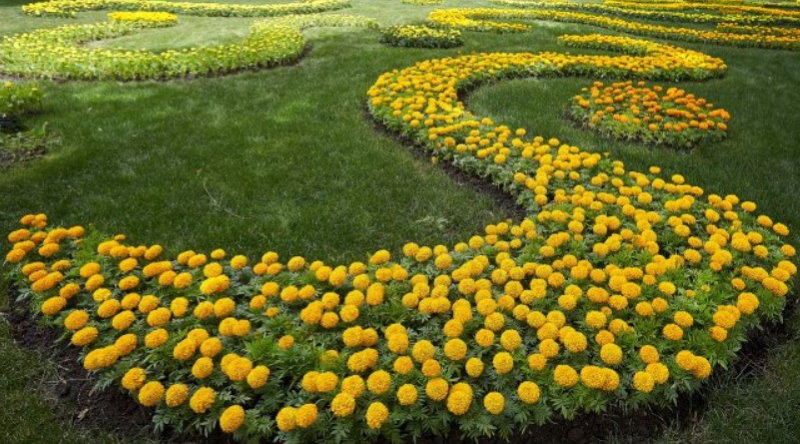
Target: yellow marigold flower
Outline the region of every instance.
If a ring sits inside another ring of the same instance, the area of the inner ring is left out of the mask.
[[[121,336],[115,341],[114,346],[120,356],[126,356],[130,354],[136,347],[138,343],[138,337],[134,334],[126,334]]]
[[[203,341],[200,346],[200,351],[203,356],[208,357],[214,357],[222,351],[223,345],[220,339],[215,337],[213,338],[209,338]]]
[[[240,405],[234,405],[225,409],[221,415],[219,421],[221,430],[226,433],[232,433],[239,429],[243,424],[245,420],[245,411]]]
[[[114,329],[120,331],[125,330],[131,326],[135,322],[136,318],[135,314],[130,310],[126,310],[119,313],[112,318],[111,324]]]
[[[190,400],[190,407],[195,413],[200,414],[205,413],[214,403],[216,399],[216,392],[212,388],[206,387],[201,387],[193,394]]]
[[[579,378],[577,371],[573,368],[567,365],[559,365],[555,367],[553,375],[554,375],[554,381],[560,386],[569,388],[573,386],[577,383]]]
[[[6,262],[13,264],[18,263],[24,259],[27,254],[25,250],[15,248],[11,250],[6,254]]]
[[[447,381],[441,378],[435,378],[428,381],[426,385],[426,393],[429,398],[435,401],[441,401],[446,397],[448,393],[449,385]]]
[[[616,365],[620,363],[623,357],[623,353],[621,348],[615,344],[611,343],[609,344],[603,345],[600,352],[600,356],[603,361],[604,362],[609,365]]]
[[[478,345],[485,348],[490,346],[494,344],[495,338],[495,334],[493,331],[486,329],[480,329],[475,335],[475,340]]]
[[[543,370],[547,362],[547,357],[542,354],[538,353],[529,355],[527,361],[530,368],[534,370]]]
[[[133,367],[126,372],[121,381],[122,387],[130,391],[137,390],[143,386],[146,380],[146,374],[145,370],[139,367]]]
[[[389,411],[387,407],[382,403],[376,401],[371,403],[368,408],[365,415],[366,421],[369,428],[374,429],[380,429],[382,425],[387,419],[389,415]]]
[[[426,340],[420,340],[413,346],[412,351],[412,356],[418,363],[422,363],[429,359],[433,358],[435,352],[435,348],[430,341]]]
[[[493,366],[495,370],[498,374],[504,374],[508,373],[512,370],[514,365],[513,358],[510,353],[506,352],[500,352],[495,354],[493,358]]]
[[[85,346],[93,342],[97,337],[99,333],[95,327],[84,327],[74,333],[71,338],[71,343],[76,346]]]
[[[692,373],[696,378],[701,379],[705,379],[710,375],[712,371],[712,367],[709,361],[705,358],[701,356],[696,356],[694,361],[694,365],[692,369]]]
[[[170,305],[170,309],[173,315],[178,318],[183,317],[187,313],[188,309],[189,303],[188,299],[181,297],[177,297],[171,301]]]
[[[64,320],[64,327],[69,330],[78,330],[84,327],[87,323],[89,319],[89,316],[87,312],[83,310],[73,310],[67,316]]]
[[[650,393],[653,389],[655,384],[655,380],[653,376],[649,373],[645,371],[639,371],[634,374],[633,380],[633,384],[636,390],[646,393]]]
[[[385,393],[390,389],[391,385],[391,377],[389,373],[383,370],[379,370],[372,373],[367,379],[367,387],[370,392],[377,395],[381,395]]]
[[[360,376],[356,375],[352,375],[347,377],[342,380],[341,391],[348,393],[355,398],[360,397],[363,393],[366,386],[364,380]]]
[[[196,342],[191,339],[184,339],[177,344],[173,349],[173,356],[176,360],[183,361],[187,360],[194,354],[197,348]]]
[[[169,333],[164,328],[160,328],[148,333],[145,337],[145,346],[149,348],[154,348],[159,347],[165,343],[169,337]]]
[[[70,299],[80,292],[81,289],[80,286],[74,283],[68,283],[59,290],[59,295],[64,298],[68,300]]]
[[[174,384],[168,388],[165,395],[165,402],[168,407],[176,407],[181,405],[185,402],[188,397],[189,391],[188,387],[184,384]]]
[[[98,316],[104,319],[111,317],[115,315],[119,312],[122,307],[120,301],[113,299],[108,299],[101,303],[97,310]]]
[[[153,295],[146,295],[140,298],[138,305],[138,310],[141,312],[146,314],[154,310],[159,306],[160,302],[159,298]]]
[[[305,404],[296,409],[295,413],[295,417],[296,425],[302,428],[307,428],[314,424],[318,417],[318,410],[316,404]]]
[[[246,380],[249,386],[254,389],[258,389],[264,386],[267,382],[270,375],[270,371],[268,367],[263,365],[258,365],[251,370],[247,375]]]
[[[53,316],[57,314],[65,307],[67,303],[66,299],[60,296],[56,296],[47,299],[42,305],[41,309],[42,313],[48,316]]]
[[[296,418],[296,409],[292,407],[285,407],[280,410],[276,416],[276,420],[277,426],[280,431],[287,432],[291,431],[295,429],[297,425]]]
[[[581,333],[576,331],[572,331],[565,335],[563,339],[563,343],[568,350],[573,353],[579,353],[584,351],[588,347],[588,342],[586,336]]]
[[[165,390],[162,384],[157,381],[150,381],[142,386],[138,394],[138,399],[139,403],[146,407],[151,407],[156,405],[164,397]]]
[[[502,413],[505,407],[505,399],[501,393],[497,392],[490,392],[485,395],[483,402],[485,408],[490,414],[498,415]]]
[[[338,376],[332,372],[324,372],[318,374],[315,380],[316,391],[326,393],[334,390],[338,384],[339,380]]]
[[[207,357],[202,357],[197,359],[193,365],[191,370],[194,377],[198,379],[204,379],[208,377],[213,373],[214,369],[214,365],[212,359]]]
[[[682,339],[684,333],[682,329],[678,325],[670,323],[663,328],[662,332],[666,338],[672,341],[677,341]]]
[[[293,346],[295,341],[293,336],[289,335],[283,335],[278,341],[278,347],[282,349],[286,350],[292,347]]]
[[[519,348],[522,342],[522,339],[518,331],[514,330],[507,330],[502,333],[500,338],[500,342],[503,347],[504,348],[509,351],[513,351]]]
[[[529,381],[524,381],[519,384],[517,391],[518,396],[520,400],[527,404],[533,404],[539,401],[540,395],[540,391],[539,387],[535,382]]]
[[[473,378],[478,378],[483,372],[484,368],[484,364],[482,360],[478,358],[473,357],[473,358],[468,359],[465,365],[465,369],[468,375]]]
[[[355,409],[356,403],[355,398],[350,393],[342,392],[334,397],[331,403],[331,410],[335,416],[340,417],[346,417],[352,414]]]
[[[710,336],[717,342],[722,342],[726,340],[728,336],[728,330],[718,326],[714,326],[709,329]]]
[[[469,410],[471,406],[473,398],[473,391],[467,384],[459,383],[454,386],[447,398],[447,408],[453,415],[460,416],[466,414]]]
[[[404,406],[413,405],[416,401],[418,396],[418,392],[415,386],[411,384],[404,384],[399,387],[396,394],[399,404]]]
[[[692,326],[694,322],[694,320],[691,314],[685,311],[679,311],[674,314],[673,319],[676,324],[684,328],[688,328]]]
[[[659,361],[660,358],[658,350],[652,345],[645,345],[640,349],[639,354],[641,360],[647,364],[651,364]]]
[[[465,357],[468,350],[467,344],[461,339],[455,338],[456,339],[451,339],[445,344],[444,349],[445,356],[449,359],[455,361],[461,360]]]

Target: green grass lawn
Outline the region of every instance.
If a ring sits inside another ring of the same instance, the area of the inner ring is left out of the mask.
[[[54,223],[91,223],[106,233],[126,233],[134,243],[160,243],[171,251],[192,248],[203,252],[217,247],[251,256],[269,250],[337,262],[364,258],[364,253],[386,247],[397,251],[405,241],[451,244],[508,215],[492,197],[456,182],[438,167],[415,157],[408,148],[377,130],[365,113],[365,91],[381,73],[425,59],[478,51],[565,51],[555,42],[559,34],[597,32],[597,28],[543,22],[525,34],[465,33],[466,46],[449,50],[398,49],[379,45],[377,33],[364,30],[314,30],[307,33],[312,50],[296,65],[215,78],[165,82],[41,82],[46,94],[44,111],[30,123],[47,125],[63,142],[41,160],[0,173],[0,232],[7,232],[25,212],[47,212]],[[800,118],[795,111],[800,100],[800,58],[792,52],[687,45],[724,59],[730,68],[724,79],[679,85],[732,112],[729,139],[685,153],[606,140],[568,124],[563,116],[568,100],[592,79],[581,78],[509,81],[483,87],[468,97],[471,108],[481,114],[586,148],[606,150],[638,169],[655,163],[714,193],[733,193],[758,203],[762,211],[794,228],[792,242],[798,245],[800,226],[800,158],[795,141],[800,140]],[[766,361],[720,379],[710,388],[707,409],[698,412],[696,422],[671,426],[664,433],[663,442],[789,442],[800,426],[800,345],[796,337],[775,347]],[[6,325],[0,326],[0,406],[0,442],[77,442],[124,439],[95,430],[74,429],[60,421],[59,405],[49,404],[39,385],[41,369],[57,372],[46,358],[14,346]],[[177,27],[153,30],[94,44],[111,47],[160,49],[233,41],[243,36],[254,19],[182,17]],[[339,13],[366,15],[388,25],[422,20],[432,8],[403,4],[398,0],[353,0],[354,7]],[[6,0],[0,6],[0,36],[67,23],[104,21],[105,12],[81,13],[77,20],[25,18],[18,9],[26,1]],[[485,0],[447,1],[435,7],[489,5]],[[0,307],[10,308],[6,295],[0,293]],[[796,330],[800,323],[796,315],[787,321]],[[624,434],[612,438],[626,442]],[[236,3],[268,3],[254,0]]]

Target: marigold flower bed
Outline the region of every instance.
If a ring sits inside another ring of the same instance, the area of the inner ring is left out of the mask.
[[[592,86],[583,88],[581,94],[574,96],[572,105],[568,109],[569,116],[591,129],[613,138],[639,140],[649,144],[663,145],[679,148],[691,148],[701,143],[718,141],[725,138],[730,114],[723,109],[716,109],[706,99],[698,98],[682,89],[674,87],[666,88],[658,85],[651,87],[641,80],[635,84],[631,81],[617,82],[607,85],[597,80]]]
[[[386,28],[382,31],[381,42],[393,46],[413,47],[436,48],[449,48],[459,46],[463,44],[461,36],[461,32],[455,29],[438,29],[425,26],[405,25]]]
[[[160,245],[139,246],[118,235],[110,239],[84,227],[50,228],[45,214],[23,216],[23,227],[7,235],[12,246],[5,256],[21,298],[44,316],[46,322],[66,328],[72,344],[83,348],[83,365],[101,376],[101,386],[119,385],[144,405],[156,408],[155,423],[205,433],[217,427],[241,440],[275,438],[300,442],[401,439],[458,428],[467,436],[510,435],[524,426],[558,416],[669,402],[681,391],[695,389],[714,369],[731,361],[748,331],[763,318],[779,318],[796,267],[790,260],[797,252],[784,241],[789,228],[757,212],[757,205],[733,195],[709,195],[677,174],[662,178],[658,166],[646,172],[628,171],[621,161],[473,115],[458,98],[458,90],[490,81],[516,77],[569,75],[703,80],[724,74],[725,62],[696,51],[624,37],[589,35],[561,37],[569,46],[597,47],[629,54],[612,56],[551,53],[488,53],[429,60],[381,75],[368,92],[370,114],[391,130],[425,146],[436,156],[507,190],[530,214],[525,220],[488,225],[485,232],[455,246],[406,244],[397,258],[384,249],[365,256],[364,262],[336,265],[268,252],[256,260],[216,250],[206,254],[188,250],[171,256]]]
[[[522,20],[549,20],[562,22],[586,24],[647,37],[732,46],[795,50],[800,48],[800,41],[796,35],[786,34],[735,32],[724,32],[720,30],[706,30],[676,26],[653,25],[629,20],[588,13],[532,8],[522,9],[464,8],[443,9],[432,11],[427,18],[431,25],[479,31],[518,32],[527,30],[530,26],[517,21]]]
[[[22,6],[22,11],[27,14],[37,16],[50,16],[73,17],[76,12],[96,10],[123,10],[169,12],[191,15],[208,16],[265,17],[298,14],[308,14],[340,9],[350,7],[349,0],[313,0],[279,4],[265,4],[265,5],[193,2],[178,2],[158,0],[53,0],[27,4]]]
[[[240,70],[268,67],[295,60],[303,53],[306,43],[301,31],[306,28],[318,26],[349,26],[378,27],[373,20],[357,16],[337,15],[291,15],[269,20],[257,21],[252,25],[250,34],[239,43],[204,46],[179,50],[169,50],[157,53],[141,50],[124,50],[83,47],[82,43],[126,35],[148,28],[171,26],[178,21],[172,13],[137,11],[133,12],[113,12],[109,14],[110,22],[84,25],[67,25],[54,28],[47,28],[4,38],[0,43],[0,72],[16,76],[57,79],[108,79],[131,80],[181,78],[230,73]]]

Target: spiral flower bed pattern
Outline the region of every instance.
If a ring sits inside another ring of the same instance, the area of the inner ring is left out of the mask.
[[[616,56],[545,53],[485,53],[429,60],[381,75],[368,92],[369,112],[375,119],[444,159],[505,189],[529,211],[527,219],[490,224],[483,233],[451,247],[406,244],[397,258],[384,249],[366,256],[364,262],[336,265],[268,252],[255,261],[223,252],[166,254],[160,245],[136,246],[120,235],[109,239],[82,227],[50,228],[45,214],[24,216],[23,227],[7,235],[12,245],[6,256],[22,301],[27,301],[51,323],[67,329],[72,344],[83,348],[83,366],[100,374],[101,385],[119,384],[143,405],[156,408],[156,421],[183,430],[209,431],[217,427],[241,440],[278,438],[296,442],[374,439],[380,435],[395,440],[458,428],[471,438],[493,433],[509,436],[522,425],[580,412],[667,402],[679,392],[695,388],[717,367],[731,361],[748,331],[762,319],[779,317],[796,268],[790,260],[797,252],[783,240],[789,228],[757,212],[757,205],[733,195],[709,195],[677,174],[664,178],[656,166],[646,172],[628,171],[621,161],[550,138],[536,136],[470,113],[459,99],[459,90],[490,81],[518,77],[569,75],[702,80],[725,74],[725,62],[700,52],[624,37],[562,36],[561,41],[573,47],[592,47],[628,53]]]

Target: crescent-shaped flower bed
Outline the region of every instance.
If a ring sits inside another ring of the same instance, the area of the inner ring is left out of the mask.
[[[353,26],[376,27],[374,20],[355,16],[337,15],[292,15],[275,19],[258,21],[253,24],[249,34],[240,43],[204,46],[156,53],[142,50],[127,50],[84,47],[83,43],[126,35],[148,28],[171,26],[176,23],[175,15],[169,13],[139,12],[110,12],[111,22],[83,25],[67,25],[49,29],[42,29],[5,38],[0,43],[0,73],[24,77],[59,79],[108,79],[131,80],[180,78],[222,74],[248,69],[268,67],[296,60],[303,53],[306,43],[300,30],[314,26]]]
[[[569,75],[702,80],[724,74],[724,62],[696,51],[627,38],[592,35],[561,38],[575,45],[597,44],[629,55],[574,55],[558,53],[483,53],[429,60],[381,75],[368,91],[369,113],[390,130],[413,140],[444,160],[502,187],[527,209],[528,218],[489,225],[484,232],[454,246],[406,244],[397,258],[382,249],[350,264],[328,264],[269,252],[254,260],[220,251],[167,254],[160,245],[140,246],[120,235],[108,239],[92,229],[49,227],[46,215],[25,215],[21,228],[7,235],[11,246],[5,257],[20,300],[42,314],[45,322],[65,329],[72,344],[81,348],[84,367],[98,374],[101,386],[118,385],[145,406],[156,408],[155,423],[182,431],[208,432],[217,427],[241,440],[277,439],[295,442],[354,441],[382,438],[400,441],[427,434],[445,434],[455,426],[471,439],[496,433],[505,438],[533,422],[614,408],[633,408],[650,403],[668,404],[680,392],[695,389],[714,369],[732,361],[746,334],[764,318],[779,318],[796,268],[790,260],[797,252],[784,241],[788,228],[757,212],[756,204],[733,195],[709,195],[677,174],[664,177],[656,166],[645,172],[629,171],[620,160],[473,115],[458,98],[461,89],[508,78]]]
[[[426,26],[412,25],[403,25],[385,28],[381,32],[381,42],[391,46],[433,48],[448,48],[460,46],[463,42],[460,31],[456,29],[445,29],[431,28]]]

